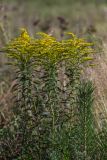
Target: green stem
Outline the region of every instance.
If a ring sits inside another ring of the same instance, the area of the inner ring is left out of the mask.
[[[56,124],[57,117],[58,113],[57,115],[58,109],[58,100],[57,85],[57,73],[56,73],[57,71],[56,66],[54,64],[50,64],[48,67],[48,74],[47,85],[46,83],[47,87],[47,92],[49,100],[48,103],[49,108],[50,106],[51,111],[50,111],[52,115],[52,127],[53,137],[54,139],[54,135],[56,130],[55,124]]]

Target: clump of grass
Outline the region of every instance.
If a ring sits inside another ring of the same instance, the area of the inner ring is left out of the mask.
[[[0,155],[2,159],[6,160],[11,159],[19,159],[24,160],[31,159],[44,160],[42,159],[56,160],[87,159],[89,158],[92,159],[96,143],[96,138],[93,142],[93,138],[96,134],[93,127],[93,118],[91,109],[93,100],[92,94],[93,90],[91,82],[80,84],[80,77],[83,66],[88,61],[92,60],[92,56],[93,50],[91,47],[92,43],[87,43],[82,39],[78,38],[72,33],[68,33],[66,40],[57,41],[56,38],[53,37],[44,33],[38,33],[36,38],[31,38],[25,29],[22,29],[22,33],[19,37],[12,40],[8,44],[4,49],[11,61],[11,65],[15,66],[16,70],[16,84],[13,89],[14,103],[13,109],[14,115],[8,125],[3,127],[0,131],[1,145]],[[66,77],[62,84],[62,88],[59,84],[60,79],[59,78],[58,69],[64,67],[64,76]]]

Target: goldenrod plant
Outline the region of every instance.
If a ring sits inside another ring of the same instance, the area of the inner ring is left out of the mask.
[[[16,68],[16,84],[13,89],[14,103],[13,110],[14,108],[14,116],[6,127],[1,129],[0,133],[1,141],[0,158],[4,160],[9,160],[7,159],[16,160],[63,160],[84,160],[93,159],[97,160],[98,159],[92,156],[95,152],[96,139],[92,138],[97,135],[95,133],[92,112],[93,92],[93,88],[91,83],[84,83],[81,87],[80,80],[81,72],[85,64],[89,64],[84,67],[90,65],[89,61],[92,61],[94,52],[92,48],[91,49],[92,44],[85,42],[85,40],[79,38],[72,33],[66,33],[66,39],[58,41],[55,37],[49,35],[41,32],[36,34],[36,38],[32,38],[25,29],[22,29],[21,33],[19,37],[15,38],[8,43],[4,49],[10,59],[10,64]],[[66,77],[63,84],[60,81],[62,80],[59,77],[59,71],[61,68],[64,69],[63,77],[64,75]],[[63,85],[61,87],[60,82]]]

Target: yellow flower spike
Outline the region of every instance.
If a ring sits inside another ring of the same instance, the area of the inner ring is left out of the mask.
[[[21,34],[20,37],[26,40],[29,40],[30,38],[30,37],[26,29],[24,28],[19,29],[21,30]]]
[[[51,39],[55,40],[55,38],[48,34],[42,32],[39,32],[35,34],[38,35],[42,38],[46,38],[45,39],[47,38],[53,40]]]
[[[91,57],[85,57],[84,56],[83,61],[89,61],[94,59]]]
[[[76,35],[74,33],[70,32],[65,32],[66,35],[71,35],[72,38],[76,38]]]

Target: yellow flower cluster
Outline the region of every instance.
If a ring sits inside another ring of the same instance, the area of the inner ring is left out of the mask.
[[[37,33],[38,38],[31,38],[25,29],[22,29],[19,37],[14,39],[7,45],[6,50],[8,54],[9,57],[16,59],[16,61],[19,61],[28,62],[33,58],[37,59],[41,62],[47,62],[56,64],[57,63],[64,60],[68,62],[68,61],[72,63],[73,65],[73,61],[75,64],[78,60],[79,62],[80,63],[84,63],[82,62],[90,60],[93,58],[89,56],[93,51],[91,47],[92,44],[90,43],[86,43],[85,40],[78,38],[72,33],[67,33],[70,38],[65,40],[59,41],[58,41],[53,37],[47,34],[43,33]]]
[[[21,33],[19,37],[12,40],[11,41],[6,47],[5,49],[8,54],[9,57],[21,62],[21,61],[26,62],[28,62],[32,57],[34,53],[34,44],[35,40],[29,36],[29,35],[25,29],[21,29]]]

